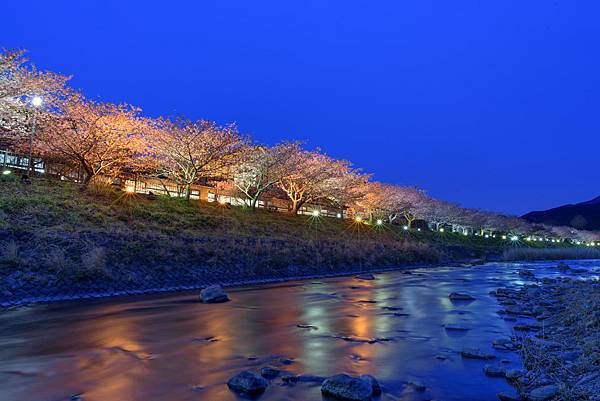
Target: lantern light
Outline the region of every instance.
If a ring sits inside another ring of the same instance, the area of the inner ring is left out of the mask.
[[[31,100],[31,104],[35,107],[38,107],[42,105],[43,104],[43,100],[42,98],[38,96],[34,96]]]
[[[312,212],[312,216],[317,217],[319,216],[319,211],[317,210],[313,210]]]
[[[383,224],[383,220],[379,219],[376,221],[377,226],[378,225],[382,225]]]
[[[4,175],[8,175],[11,174],[11,171],[9,170],[5,170],[1,173]]]
[[[136,190],[132,187],[129,186],[125,188],[125,191],[128,193],[134,193],[135,191]]]
[[[518,236],[515,235],[510,238],[512,242],[513,241],[517,241],[518,240]]]

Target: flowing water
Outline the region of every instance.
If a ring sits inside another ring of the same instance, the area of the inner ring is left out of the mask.
[[[521,367],[517,354],[495,350],[491,346],[492,340],[510,336],[514,322],[506,321],[497,313],[500,307],[489,291],[501,286],[519,286],[526,280],[516,272],[525,265],[497,263],[482,266],[416,269],[407,274],[399,271],[377,274],[374,281],[359,280],[351,277],[307,280],[232,289],[228,291],[231,301],[223,304],[204,304],[197,302],[197,292],[192,292],[28,306],[0,311],[0,401],[56,401],[60,400],[111,401],[197,400],[228,401],[240,399],[225,385],[228,379],[242,370],[276,366],[295,374],[327,376],[343,372],[354,375],[373,374],[385,388],[380,400],[497,400],[496,393],[511,389],[504,379],[486,377],[483,372],[484,361],[463,359],[459,351],[464,348],[477,348],[496,355],[509,367]],[[314,381],[288,385],[275,378],[260,400],[321,400],[320,385]],[[540,277],[557,274],[549,263],[526,264]],[[477,299],[471,302],[453,302],[447,297],[452,291],[467,292]],[[597,271],[600,263],[571,261],[571,265]],[[447,331],[444,324],[459,324],[471,329],[467,331]],[[427,386],[426,391],[418,393],[409,381],[418,381]]]

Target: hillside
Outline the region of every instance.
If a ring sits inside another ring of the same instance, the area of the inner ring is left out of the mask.
[[[262,210],[251,211],[246,209],[166,197],[148,198],[119,191],[109,187],[94,187],[84,193],[74,183],[36,179],[31,184],[23,183],[14,175],[0,176],[0,282],[4,283],[0,289],[0,302],[6,303],[16,299],[53,299],[90,294],[94,296],[201,286],[212,283],[234,283],[353,272],[418,264],[428,264],[493,256],[498,259],[510,244],[500,239],[463,236],[459,234],[407,231],[396,225],[374,226],[343,219],[281,214]]]
[[[558,207],[543,211],[536,211],[528,213],[522,216],[523,219],[536,223],[542,223],[552,225],[570,226],[578,229],[593,230],[600,230],[600,196],[589,201],[575,204],[571,204]]]

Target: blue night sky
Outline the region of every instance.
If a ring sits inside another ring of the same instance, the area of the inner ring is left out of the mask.
[[[0,46],[29,48],[31,60],[38,66],[73,76],[72,84],[91,97],[139,105],[147,115],[183,115],[193,118],[208,118],[223,123],[234,121],[259,142],[273,144],[287,138],[303,139],[309,147],[319,147],[332,156],[349,159],[381,181],[422,186],[433,196],[476,207],[516,214],[589,199],[600,195],[598,159],[600,140],[600,1],[533,0],[471,1],[451,0],[337,1],[120,1],[31,1],[4,1]]]

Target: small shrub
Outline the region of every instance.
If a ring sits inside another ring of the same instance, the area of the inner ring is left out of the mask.
[[[59,248],[56,248],[51,250],[45,258],[44,262],[48,266],[49,270],[52,270],[60,275],[68,271],[72,266],[71,260],[67,258],[63,249]]]
[[[0,246],[0,261],[7,263],[17,264],[20,262],[19,251],[18,246],[13,239],[11,241],[7,243]]]
[[[75,270],[73,280],[78,281],[105,278],[113,278],[107,268],[106,259],[106,253],[104,248],[98,247],[94,247],[87,252],[86,252],[81,255],[81,264],[80,268]]]

